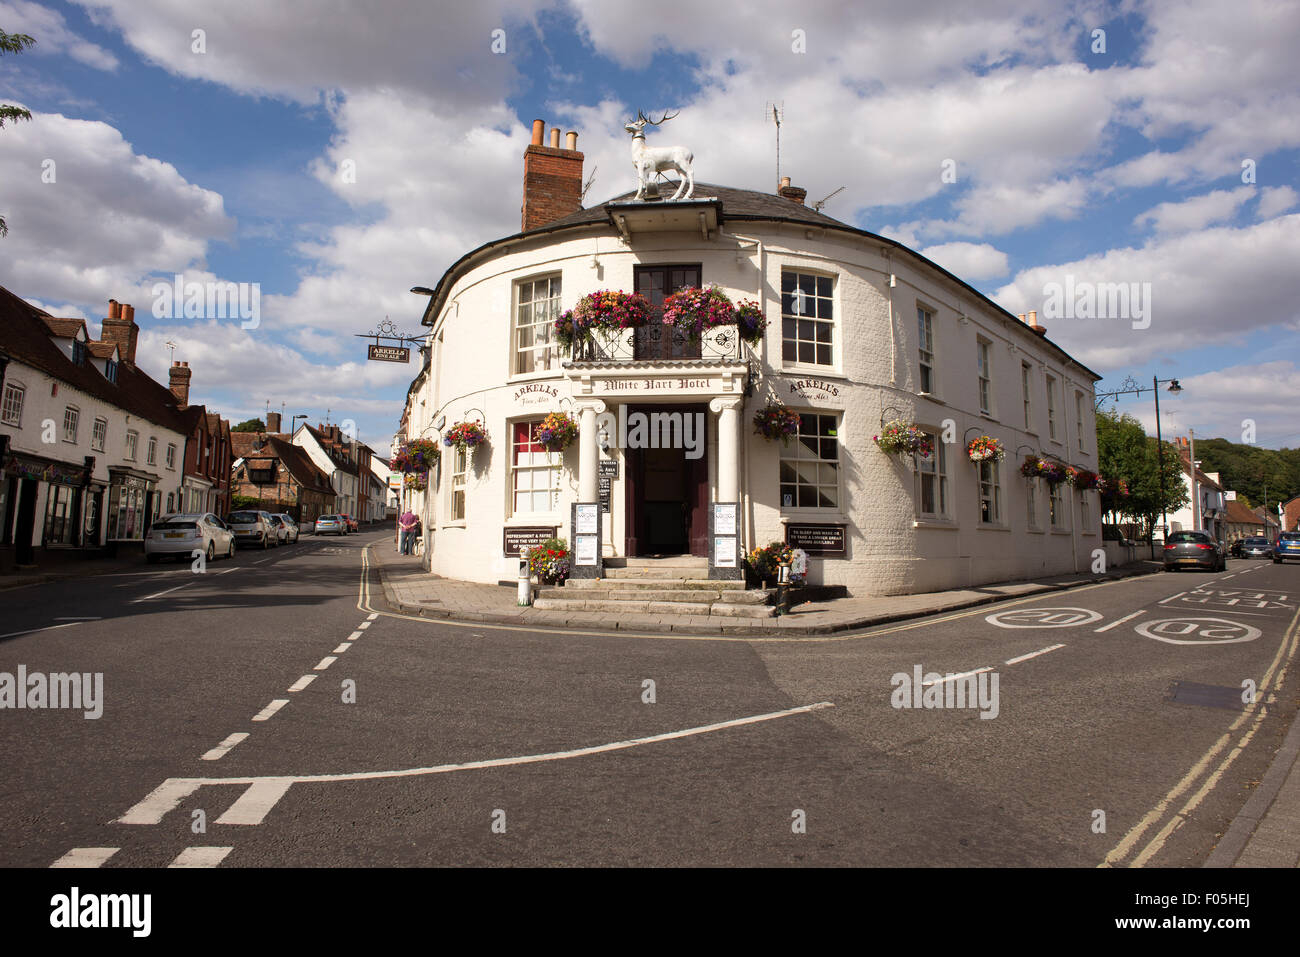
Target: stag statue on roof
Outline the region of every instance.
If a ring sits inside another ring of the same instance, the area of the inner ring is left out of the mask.
[[[680,176],[680,183],[671,200],[692,198],[694,186],[692,166],[693,154],[691,150],[681,146],[648,148],[646,144],[644,128],[648,126],[658,126],[679,114],[667,113],[657,121],[651,120],[638,109],[638,118],[625,125],[625,130],[632,135],[631,156],[638,175],[639,186],[635,200],[645,200],[647,187],[651,185],[656,174],[669,170],[676,170]]]

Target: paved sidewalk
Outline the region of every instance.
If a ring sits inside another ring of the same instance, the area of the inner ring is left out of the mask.
[[[388,603],[403,612],[434,618],[540,627],[573,627],[607,631],[717,633],[774,637],[829,634],[1103,581],[1157,572],[1163,567],[1160,562],[1140,561],[1102,575],[1087,574],[1050,576],[1041,579],[906,596],[846,598],[795,606],[788,615],[766,619],[723,619],[711,616],[632,614],[615,618],[607,612],[546,611],[516,605],[517,587],[464,582],[431,575],[423,570],[419,558],[398,555],[391,544],[383,540],[370,547],[370,556],[380,575]]]

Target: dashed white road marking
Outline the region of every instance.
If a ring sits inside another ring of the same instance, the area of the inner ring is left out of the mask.
[[[290,692],[295,692],[303,690],[313,681],[319,676],[312,674],[302,676],[291,686],[287,690]]]
[[[233,847],[191,847],[183,850],[168,867],[173,868],[216,868],[234,848]]]
[[[292,784],[344,782],[412,777],[467,770],[513,766],[569,759],[622,750],[764,722],[834,707],[832,702],[823,702],[645,737],[562,751],[399,770],[288,776],[168,779],[117,820],[124,824],[154,825],[203,785],[222,785],[245,784],[249,786],[244,793],[215,823],[222,824],[258,824]]]
[[[121,849],[116,847],[91,847],[89,848],[73,848],[49,866],[52,868],[99,868]]]
[[[249,733],[245,732],[231,734],[216,747],[203,754],[201,760],[213,761],[218,760],[244,740],[249,737]]]
[[[354,641],[360,637],[363,633],[360,631],[355,631],[349,635],[346,640],[349,641]]]
[[[1093,630],[1098,633],[1110,630],[1121,624],[1145,613],[1145,609],[1132,613],[1106,625]]]
[[[946,675],[936,681],[927,681],[923,682],[922,687],[928,687],[937,684],[942,684],[947,682],[988,672],[993,670],[991,666],[957,674],[952,674]]]
[[[364,630],[370,628],[370,621],[368,620],[358,624],[357,628],[360,630]]]
[[[1005,661],[1005,665],[1013,665],[1067,646],[1063,644],[1058,644]]]
[[[250,720],[255,721],[264,721],[268,720],[285,705],[289,703],[289,699],[275,699]]]
[[[325,670],[337,660],[337,657],[333,656],[326,656],[315,666],[314,670],[319,671]]]
[[[148,596],[133,600],[131,603],[140,603],[167,595],[181,589],[188,587],[195,583],[191,582],[186,584],[177,586]]]
[[[238,571],[243,566],[235,566],[230,568],[224,569],[216,574],[222,575],[227,574],[231,572]]]
[[[64,628],[72,627],[84,623],[79,621],[75,621],[62,624],[18,631],[0,635],[0,639]]]
[[[1171,596],[1170,596],[1157,603],[1159,604],[1164,604],[1188,594],[1188,591],[1183,591]]]
[[[371,613],[368,617],[367,621],[375,621],[378,617],[378,613]]]
[[[344,642],[333,650],[332,654],[337,655],[346,652],[352,645],[346,642]]]

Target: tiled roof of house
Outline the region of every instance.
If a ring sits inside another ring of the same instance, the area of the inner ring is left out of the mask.
[[[56,319],[0,286],[0,349],[13,358],[58,379],[83,392],[109,403],[159,426],[184,434],[189,432],[175,404],[175,397],[169,389],[160,385],[134,366],[124,362],[119,365],[117,384],[111,383],[92,365],[76,365],[51,338],[53,330],[73,328],[69,323],[84,323],[80,320]]]
[[[331,494],[335,493],[328,478],[311,460],[310,456],[304,448],[295,445],[278,435],[268,436],[270,446],[295,480],[306,489]]]
[[[1262,520],[1250,509],[1237,499],[1226,502],[1224,520],[1229,523],[1257,525],[1263,525]]]
[[[68,338],[75,337],[78,331],[86,332],[86,324],[84,319],[74,318],[58,318],[47,315],[42,315],[42,319],[50,330],[57,336]],[[89,338],[88,331],[86,338]]]

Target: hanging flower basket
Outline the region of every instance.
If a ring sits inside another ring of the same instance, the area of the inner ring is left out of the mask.
[[[879,435],[873,436],[873,440],[880,450],[887,454],[917,454],[927,459],[934,453],[933,444],[928,436],[913,423],[905,423],[896,419],[885,425]]]
[[[1130,491],[1127,482],[1121,479],[1099,477],[1096,487],[1102,500],[1106,502],[1118,502],[1129,497]]]
[[[1087,491],[1097,487],[1098,475],[1090,470],[1072,467],[1066,467],[1066,482],[1072,487],[1079,491]]]
[[[428,472],[409,472],[404,475],[403,484],[406,489],[414,491],[426,491],[428,484]]]
[[[797,433],[800,420],[798,413],[779,403],[772,403],[756,413],[753,419],[755,434],[759,434],[768,441],[781,440],[784,445],[788,445],[789,438]]]
[[[438,462],[440,451],[436,442],[430,439],[418,438],[401,443],[389,466],[394,470],[407,473],[426,472]]]
[[[998,439],[985,435],[981,435],[969,442],[967,450],[969,459],[973,462],[980,463],[988,461],[1001,462],[1005,457],[1005,451]]]
[[[547,452],[561,452],[579,437],[579,425],[565,412],[555,412],[547,415],[534,432],[537,440]]]
[[[762,341],[767,321],[758,303],[752,300],[744,300],[737,306],[735,312],[738,334],[742,340],[752,346],[756,346]]]
[[[1051,486],[1056,486],[1067,480],[1067,467],[1058,462],[1031,455],[1026,457],[1020,469],[1022,476],[1029,478],[1042,478]]]
[[[711,286],[706,288],[694,287],[685,288],[665,298],[662,309],[663,323],[683,334],[692,342],[699,342],[705,330],[722,326],[736,324],[736,310],[730,299],[719,289]]]
[[[452,427],[443,437],[443,445],[471,451],[487,441],[487,435],[483,428],[476,422],[461,422]]]
[[[564,312],[554,321],[553,328],[556,340],[564,347],[572,349],[575,344],[589,339],[592,331],[598,329],[624,329],[637,328],[647,325],[651,318],[652,308],[648,300],[639,294],[619,291],[601,290],[584,296],[573,309]]]

